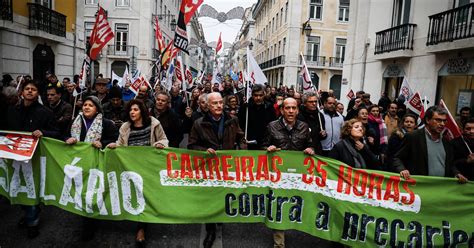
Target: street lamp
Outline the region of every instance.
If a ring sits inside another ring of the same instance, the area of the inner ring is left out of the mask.
[[[302,34],[306,34],[306,36],[310,36],[312,31],[312,28],[309,22],[310,20],[309,18],[304,24],[303,22],[302,29]]]

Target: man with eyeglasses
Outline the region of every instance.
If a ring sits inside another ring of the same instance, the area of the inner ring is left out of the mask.
[[[448,112],[445,109],[438,106],[433,106],[428,108],[425,114],[425,127],[407,134],[404,139],[400,150],[395,155],[393,164],[395,168],[405,180],[409,179],[411,175],[419,175],[445,177],[455,176],[461,184],[468,181],[453,164],[454,158],[454,151],[449,141],[445,140],[442,135],[446,125]]]

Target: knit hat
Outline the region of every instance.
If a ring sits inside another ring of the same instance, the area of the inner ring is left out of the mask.
[[[122,99],[123,95],[121,89],[118,87],[113,87],[110,89],[109,96],[111,99],[114,98],[118,98]]]
[[[84,102],[88,100],[89,100],[96,106],[98,114],[99,113],[103,113],[103,109],[100,101],[98,97],[92,95],[87,97],[84,100]]]

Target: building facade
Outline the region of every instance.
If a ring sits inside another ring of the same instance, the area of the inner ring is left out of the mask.
[[[270,85],[276,86],[280,84],[292,85],[300,89],[302,80],[299,74],[302,67],[301,54],[305,59],[314,85],[319,89],[325,90],[332,88],[339,97],[342,78],[342,65],[344,60],[349,18],[349,0],[305,0],[299,1],[277,0],[259,0],[252,12],[255,23],[255,37],[251,39],[253,46],[253,53],[260,66],[266,75]]]
[[[47,71],[56,74],[60,80],[65,77],[71,77],[79,72],[84,54],[84,47],[79,44],[77,35],[78,33],[76,20],[80,21],[81,17],[76,17],[77,4],[76,1],[69,1],[37,0],[33,1],[27,0],[6,0],[0,2],[0,52],[1,56],[0,69],[1,74],[9,74],[15,77],[19,75],[31,75],[34,79],[43,80]]]
[[[100,73],[107,77],[111,77],[113,71],[117,75],[122,76],[127,66],[131,74],[138,70],[144,75],[150,77],[155,74],[154,64],[159,55],[155,35],[155,16],[158,17],[160,26],[165,44],[168,44],[174,37],[174,28],[177,21],[178,11],[180,2],[176,0],[152,0],[144,1],[122,0],[115,0],[111,1],[101,2],[101,6],[107,11],[107,18],[115,36],[103,49],[97,60],[94,63],[94,73],[96,77]],[[83,25],[84,31],[84,45],[88,44],[89,39],[95,22],[95,15],[98,9],[98,0],[79,1],[83,3],[83,11],[84,21]]]
[[[351,2],[350,11],[351,24],[349,30],[346,58],[344,64],[343,83],[342,90],[345,94],[351,89],[355,91],[361,89],[372,94],[372,102],[377,101],[382,92],[387,92],[389,97],[393,100],[399,95],[400,88],[404,78],[408,81],[411,88],[429,101],[429,105],[438,104],[440,99],[444,100],[452,113],[458,113],[462,106],[474,106],[474,27],[473,22],[474,1],[464,0],[406,0],[374,1],[362,0]]]

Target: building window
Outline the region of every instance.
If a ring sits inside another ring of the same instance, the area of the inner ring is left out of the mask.
[[[281,53],[281,41],[279,41],[278,44],[278,55],[282,54]]]
[[[284,38],[283,39],[282,54],[285,54],[286,41],[286,37]]]
[[[320,20],[322,19],[323,5],[323,0],[310,0],[310,18],[313,19]]]
[[[98,4],[98,0],[85,0],[85,4],[88,5],[94,5]]]
[[[350,4],[349,0],[339,0],[339,6],[338,21],[343,22],[348,22],[349,20],[349,10]]]
[[[116,36],[115,40],[116,46],[115,50],[118,52],[122,52],[126,53],[127,52],[128,36],[128,24],[116,24],[116,31],[115,29]]]
[[[283,8],[281,8],[280,13],[280,26],[282,26],[283,16]]]
[[[35,3],[39,4],[50,9],[52,9],[52,0],[35,0]]]
[[[286,4],[285,9],[286,7],[285,12],[285,23],[287,23],[287,19],[289,6],[288,2],[286,2]]]
[[[92,30],[93,30],[94,26],[94,22],[85,22],[84,25],[85,34],[86,42],[86,50],[88,51],[90,46],[89,42]]]
[[[394,3],[393,7],[392,20],[392,27],[398,26],[403,24],[407,24],[409,21],[410,14],[411,0],[395,0]]]
[[[279,13],[277,13],[276,16],[276,21],[275,25],[278,30],[279,24],[278,26],[279,22]]]
[[[123,7],[130,6],[130,0],[116,0],[116,6],[119,7]]]
[[[345,55],[346,43],[346,39],[340,38],[336,38],[336,51],[335,56],[338,61],[336,62],[341,63],[342,63],[343,60]],[[342,61],[339,61],[340,60]]]
[[[307,46],[307,57],[306,55],[307,60],[312,61],[318,61],[319,50],[320,44],[320,37],[314,36],[310,36],[308,37]]]

